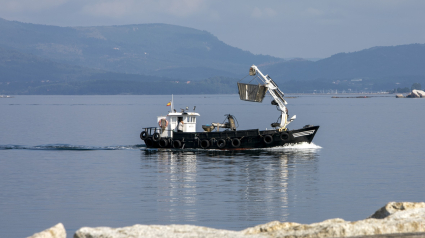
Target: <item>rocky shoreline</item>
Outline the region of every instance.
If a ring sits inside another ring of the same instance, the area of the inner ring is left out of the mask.
[[[252,238],[263,237],[302,238],[358,237],[396,237],[425,238],[425,202],[414,203],[410,202],[391,202],[377,210],[374,214],[363,220],[352,222],[337,218],[326,220],[322,222],[310,224],[302,224],[290,222],[283,222],[275,221],[238,231],[234,231],[210,228],[190,225],[137,225],[121,228],[99,227],[94,228],[86,227],[81,228],[74,233],[74,238],[116,238],[163,237],[248,237]],[[30,238],[66,238],[66,232],[63,225],[60,223],[53,227],[29,237]]]

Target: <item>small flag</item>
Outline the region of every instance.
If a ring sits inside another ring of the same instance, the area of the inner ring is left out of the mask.
[[[166,106],[171,106],[171,100],[169,103],[168,102]]]

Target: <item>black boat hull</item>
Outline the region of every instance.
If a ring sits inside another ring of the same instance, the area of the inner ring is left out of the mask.
[[[280,132],[277,130],[273,130],[259,131],[258,129],[248,130],[212,132],[194,132],[190,133],[184,132],[173,132],[173,138],[167,137],[160,138],[151,136],[151,135],[141,137],[148,148],[177,149],[201,149],[238,150],[260,148],[269,148],[281,146],[288,144],[293,144],[305,142],[311,143],[319,127],[320,126],[306,126],[301,129]]]

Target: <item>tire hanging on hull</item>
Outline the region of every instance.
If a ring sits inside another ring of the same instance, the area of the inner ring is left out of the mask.
[[[289,140],[290,137],[288,133],[286,132],[282,132],[280,135],[280,139],[285,142]]]
[[[182,144],[180,140],[174,140],[172,146],[173,144],[173,148],[177,148],[175,149],[181,148]]]
[[[148,137],[148,135],[146,131],[142,131],[140,135],[140,137],[143,141],[144,140]]]
[[[147,147],[152,147],[154,143],[154,141],[150,138],[146,138],[144,141]]]
[[[232,147],[237,148],[241,145],[241,143],[240,139],[236,138],[233,138],[231,142]]]
[[[209,147],[210,146],[210,142],[208,140],[205,140],[201,141],[201,145],[200,143],[201,148],[205,149]]]
[[[217,140],[217,147],[221,149],[225,147],[226,145],[226,140],[222,139],[218,139],[220,140]]]
[[[163,148],[168,146],[168,142],[169,143],[167,139],[163,138],[162,137],[159,141],[159,146]]]
[[[152,137],[153,141],[157,142],[158,141],[159,141],[161,137],[159,133],[155,132],[157,133],[154,133]]]
[[[273,141],[273,137],[271,135],[267,135],[263,137],[263,139],[264,143],[269,144],[271,144]]]

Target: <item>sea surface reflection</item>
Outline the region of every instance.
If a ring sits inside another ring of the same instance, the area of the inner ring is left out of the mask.
[[[273,220],[287,221],[295,205],[313,198],[317,191],[315,184],[318,179],[318,153],[319,147],[313,144],[310,148],[297,147],[268,150],[226,151],[167,151],[145,150],[141,152],[142,174],[149,181],[142,186],[141,191],[146,199],[154,199],[159,213],[165,223],[171,223],[205,225],[223,227],[223,223],[227,223],[226,227],[230,229],[242,229],[249,226]],[[232,221],[239,220],[237,224]],[[246,222],[241,224],[241,220]]]
[[[3,118],[0,127],[0,229],[3,237],[26,237],[62,222],[67,230],[67,236],[72,237],[76,230],[84,226],[93,227],[103,226],[122,227],[137,224],[189,224],[224,229],[240,230],[275,220],[307,224],[337,217],[350,221],[362,220],[390,201],[403,201],[422,202],[425,196],[424,182],[423,135],[419,132],[425,118],[424,99],[399,100],[394,97],[383,97],[334,99],[329,95],[302,95],[290,100],[290,114],[298,116],[289,128],[301,128],[307,124],[321,125],[314,139],[315,144],[266,150],[236,151],[152,151],[146,149],[139,137],[140,128],[156,123],[155,116],[165,113],[169,95],[118,96],[22,96],[0,101]],[[224,113],[232,113],[237,117],[241,126],[238,130],[270,127],[270,118],[275,119],[276,111],[274,107],[240,101],[238,95],[182,95],[173,97],[180,107],[197,105],[197,112],[201,114],[199,125],[221,120]],[[410,115],[394,117],[394,111],[399,115]]]

